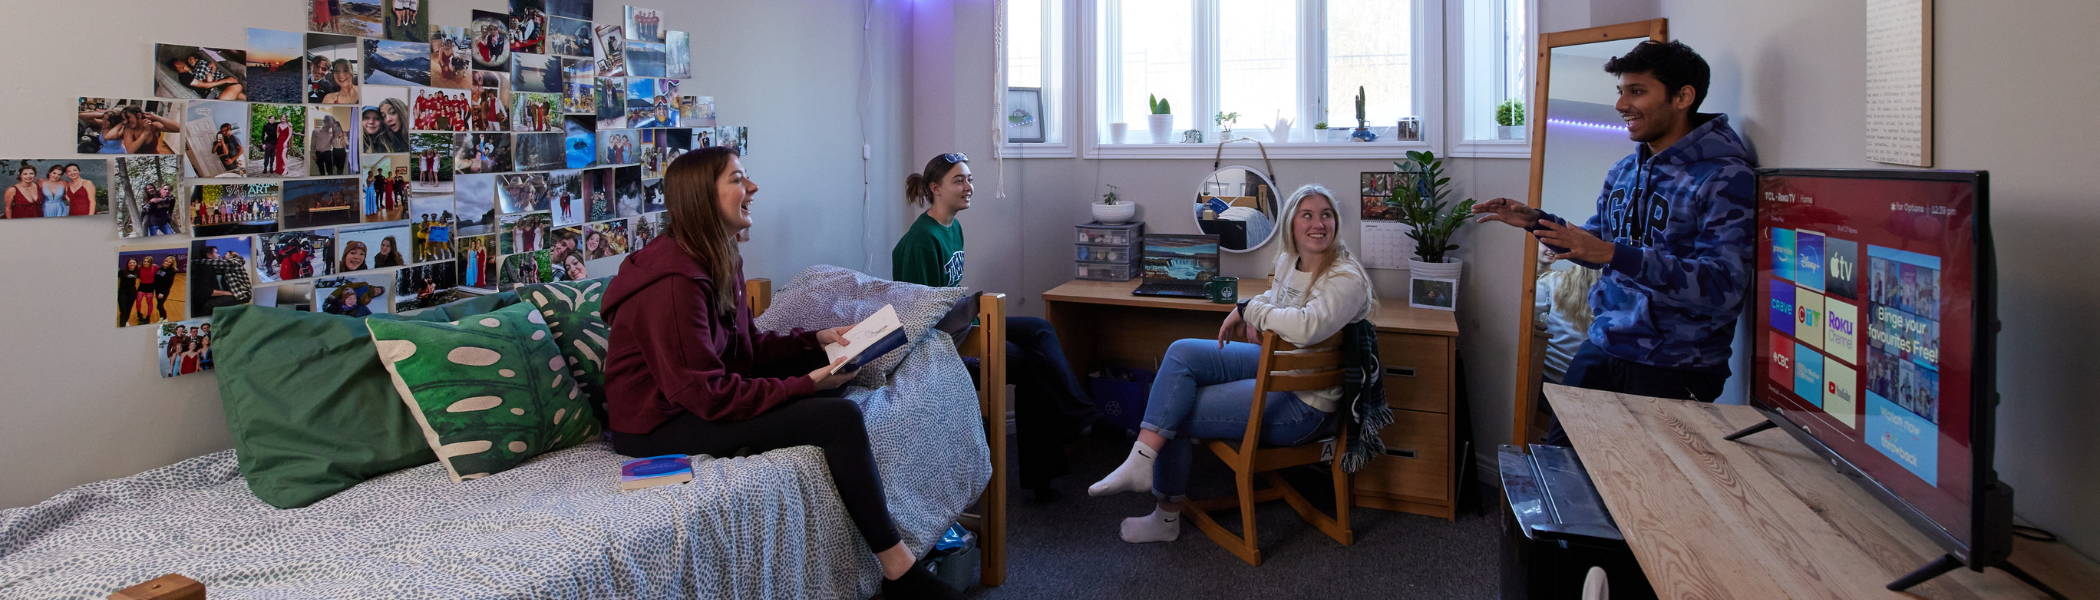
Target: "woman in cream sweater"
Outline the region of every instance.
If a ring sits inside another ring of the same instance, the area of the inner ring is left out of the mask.
[[[1329,190],[1316,184],[1300,187],[1285,203],[1280,225],[1287,233],[1271,278],[1270,290],[1247,301],[1226,317],[1216,340],[1183,339],[1169,348],[1149,395],[1142,431],[1125,463],[1088,490],[1091,496],[1150,490],[1160,501],[1152,514],[1123,520],[1120,538],[1131,543],[1171,541],[1178,538],[1180,514],[1195,438],[1238,438],[1246,431],[1260,355],[1259,332],[1268,331],[1293,344],[1308,345],[1329,339],[1350,323],[1370,317],[1377,304],[1367,275],[1339,237],[1341,218]],[[1332,434],[1335,426],[1334,411],[1340,388],[1300,392],[1272,392],[1265,400],[1261,440],[1266,444],[1295,445]]]

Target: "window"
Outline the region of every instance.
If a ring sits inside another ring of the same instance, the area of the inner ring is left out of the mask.
[[[1419,117],[1425,74],[1415,66],[1423,8],[1429,0],[1097,0],[1095,14],[1098,138],[1102,145],[1152,143],[1147,119],[1152,96],[1171,101],[1173,118],[1171,142],[1181,142],[1183,130],[1202,130],[1206,142],[1221,140],[1219,114],[1238,114],[1234,122],[1223,123],[1234,135],[1269,142],[1320,142],[1312,126],[1322,121],[1337,129],[1355,127],[1355,99],[1361,87],[1367,98],[1365,119],[1370,126],[1382,128],[1381,141],[1394,141],[1391,132],[1404,117]],[[1272,140],[1269,126],[1280,117],[1294,121],[1290,140]],[[1124,139],[1114,139],[1115,124],[1126,124]]]
[[[1061,143],[1064,136],[1062,119],[1064,99],[1060,64],[1062,31],[1063,3],[1056,0],[1009,0],[1006,5],[1006,85],[1011,88],[1038,88],[1042,91],[1043,111],[1041,121],[1045,143]]]
[[[1528,79],[1530,36],[1527,0],[1460,0],[1463,4],[1463,52],[1464,60],[1463,95],[1460,108],[1463,136],[1466,141],[1491,140],[1524,140],[1532,92]]]

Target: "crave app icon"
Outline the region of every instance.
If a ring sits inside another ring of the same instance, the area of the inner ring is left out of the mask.
[[[1822,242],[1826,265],[1825,280],[1825,293],[1832,296],[1857,300],[1857,284],[1859,265],[1858,242],[1825,237]]]
[[[1795,254],[1796,238],[1794,230],[1775,228],[1771,230],[1772,240],[1772,257],[1775,275],[1783,280],[1791,281],[1795,279]]]
[[[1857,419],[1858,403],[1857,375],[1856,370],[1834,361],[1824,363],[1822,409],[1835,420],[1852,429],[1858,429]]]
[[[1855,365],[1859,364],[1860,349],[1858,343],[1859,317],[1857,307],[1833,297],[1825,297],[1824,302],[1824,333],[1823,348],[1831,357],[1843,362]]]
[[[1795,335],[1795,286],[1779,281],[1773,281],[1770,288],[1771,294],[1768,302],[1770,314],[1768,318],[1770,323],[1775,330],[1791,335]]]
[[[1806,291],[1798,291],[1795,300],[1795,324],[1794,337],[1810,347],[1819,349],[1823,348],[1824,335],[1824,299],[1822,295]]]
[[[1769,333],[1770,341],[1770,365],[1768,374],[1771,380],[1783,384],[1792,380],[1794,367],[1794,352],[1795,344],[1792,340],[1777,332]]]
[[[1804,289],[1822,292],[1825,286],[1825,272],[1823,242],[1824,238],[1822,234],[1803,230],[1797,232],[1795,254],[1795,283]]]

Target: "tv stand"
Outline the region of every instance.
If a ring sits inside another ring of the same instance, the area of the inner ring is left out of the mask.
[[[1885,587],[1891,591],[1901,592],[1926,581],[1965,566],[1961,560],[1950,554],[1945,555],[1889,584]],[[2067,597],[2008,561],[2002,561],[1995,566],[2052,598],[2058,600],[2065,600]]]

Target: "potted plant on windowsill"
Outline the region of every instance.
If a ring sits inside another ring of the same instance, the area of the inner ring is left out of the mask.
[[[1369,129],[1366,117],[1364,88],[1361,85],[1355,99],[1356,118],[1360,124],[1350,136],[1352,140],[1363,142],[1371,142],[1376,140],[1377,135]]]
[[[1448,252],[1460,248],[1450,240],[1457,229],[1468,222],[1474,200],[1469,198],[1454,205],[1445,199],[1451,191],[1445,187],[1451,180],[1444,176],[1442,161],[1430,151],[1407,151],[1407,160],[1394,163],[1399,179],[1386,203],[1393,208],[1399,222],[1410,227],[1407,236],[1416,243],[1416,256],[1410,259],[1410,291],[1418,288],[1416,281],[1449,282],[1443,289],[1447,295],[1444,309],[1455,305],[1456,283],[1461,273],[1462,263],[1459,259],[1447,256]]]
[[[1167,100],[1159,99],[1155,96],[1150,96],[1150,107],[1151,113],[1148,117],[1149,130],[1154,144],[1163,144],[1170,143],[1173,132],[1173,117],[1170,104]]]
[[[1328,124],[1323,121],[1315,123],[1312,141],[1319,142],[1335,141],[1330,138],[1330,130]]]
[[[1497,139],[1509,140],[1522,139],[1525,122],[1525,108],[1523,103],[1517,99],[1512,98],[1506,100],[1497,106],[1495,110],[1495,120],[1498,126]]]
[[[1110,191],[1102,196],[1102,201],[1091,204],[1091,213],[1095,221],[1103,224],[1116,225],[1130,222],[1134,218],[1136,205],[1120,200],[1116,185],[1107,185]]]
[[[1223,141],[1229,141],[1232,137],[1232,128],[1240,114],[1236,112],[1226,112],[1220,111],[1214,117],[1214,124],[1220,129],[1220,139]]]

